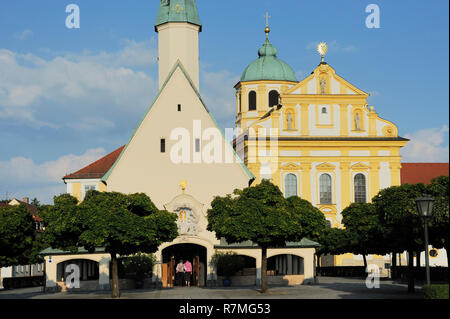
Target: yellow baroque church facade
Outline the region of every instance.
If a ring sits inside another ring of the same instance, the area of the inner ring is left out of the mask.
[[[254,175],[257,183],[264,179],[270,179],[287,196],[298,196],[309,201],[323,212],[329,227],[343,227],[341,223],[341,211],[354,202],[369,202],[382,189],[400,184],[401,157],[398,152],[409,140],[398,136],[398,129],[396,125],[380,117],[372,106],[368,106],[367,100],[369,94],[356,87],[337,74],[335,70],[323,59],[308,77],[298,82],[289,66],[277,57],[277,50],[269,42],[270,28],[266,27],[266,43],[258,51],[258,59],[248,65],[236,87],[236,128],[239,136],[234,140],[234,148]],[[335,256],[334,260],[327,259],[327,265],[362,265],[362,257],[347,254],[342,256]],[[384,268],[384,261],[389,262],[388,256],[375,258],[368,257]]]

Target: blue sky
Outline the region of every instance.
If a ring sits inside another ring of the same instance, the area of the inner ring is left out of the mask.
[[[37,197],[44,202],[50,202],[53,195],[66,191],[60,177],[86,165],[126,143],[157,92],[157,36],[154,29],[159,0],[114,1],[98,0],[55,1],[51,0],[2,0],[0,9],[0,197]],[[330,46],[326,59],[339,75],[371,95],[369,102],[381,116],[398,124],[401,136],[413,139],[402,153],[405,161],[448,162],[449,58],[449,38],[448,0],[429,1],[281,0],[196,0],[204,30],[200,36],[200,91],[210,109],[222,128],[233,126],[235,113],[234,86],[247,65],[257,57],[257,50],[264,43],[265,12],[269,10],[271,30],[270,40],[278,50],[278,56],[292,67],[300,81],[321,62],[314,45],[325,40]],[[71,3],[78,4],[81,12],[81,29],[65,28],[66,6]],[[366,29],[366,5],[376,3],[381,11],[381,29]]]

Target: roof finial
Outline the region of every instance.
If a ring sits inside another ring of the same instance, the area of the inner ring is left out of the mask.
[[[264,16],[266,20],[266,26],[265,31],[266,35],[266,39],[268,39],[268,36],[270,32],[269,23],[269,18],[271,18],[271,15],[270,17],[268,12],[266,12],[265,16]]]
[[[324,42],[322,42],[318,44],[317,52],[321,55],[321,63],[322,63],[326,62],[324,60],[326,54],[328,50],[327,44]]]

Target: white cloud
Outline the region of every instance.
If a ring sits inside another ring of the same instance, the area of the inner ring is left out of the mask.
[[[156,93],[157,81],[144,72],[132,69],[136,67],[143,68],[152,68],[156,66],[157,58],[156,45],[153,40],[144,42],[124,41],[125,46],[120,51],[109,53],[103,52],[95,54],[87,52],[80,54],[69,53],[47,60],[33,54],[21,54],[0,48],[0,106],[0,118],[11,118],[35,127],[48,126],[57,127],[57,123],[49,123],[43,108],[53,115],[55,111],[70,110],[72,116],[71,121],[76,122],[80,120],[77,116],[73,117],[74,113],[82,117],[95,111],[99,114],[104,114],[114,108],[118,109],[139,110],[146,107]],[[101,107],[108,107],[102,111]],[[47,109],[53,107],[51,111]]]
[[[412,133],[405,134],[406,139],[407,137],[410,141],[400,152],[403,162],[449,162],[449,147],[448,143],[449,127],[445,125],[440,128],[433,128],[425,129]]]
[[[2,197],[7,191],[10,197],[29,197],[33,198],[36,197],[40,200],[46,203],[50,203],[54,195],[58,195],[65,192],[65,186],[61,178],[69,173],[72,173],[88,165],[102,157],[106,154],[104,148],[88,149],[85,153],[80,155],[70,154],[62,156],[55,160],[51,160],[40,164],[34,162],[31,158],[19,157],[12,158],[7,161],[0,161],[0,174]]]
[[[105,155],[105,150],[101,148],[87,150],[84,154],[80,155],[71,154],[62,156],[58,159],[45,162],[41,164],[35,163],[31,158],[19,157],[14,157],[7,161],[0,161],[0,180],[4,181],[25,182],[35,183],[46,182],[52,182],[61,181],[61,178],[67,174],[76,171],[100,158]]]

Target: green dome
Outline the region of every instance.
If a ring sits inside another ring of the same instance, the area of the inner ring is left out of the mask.
[[[247,81],[270,80],[291,81],[298,82],[294,72],[288,64],[276,57],[277,49],[269,43],[268,37],[262,47],[258,51],[259,58],[252,62],[244,71],[240,80],[242,82]]]

